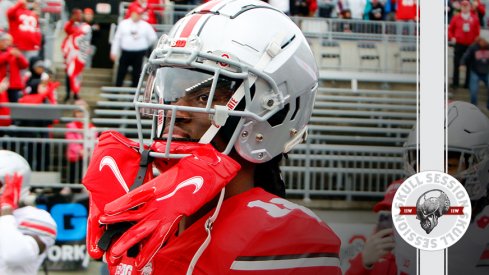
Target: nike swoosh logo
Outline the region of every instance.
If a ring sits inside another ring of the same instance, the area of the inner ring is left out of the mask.
[[[193,191],[193,195],[194,194],[199,191],[202,186],[204,182],[203,178],[200,176],[197,176],[190,178],[178,184],[173,192],[171,192],[171,193],[156,199],[158,201],[164,200],[169,198],[175,195],[178,190],[185,187],[190,186],[195,186],[195,190]]]
[[[128,193],[129,191],[128,185],[126,183],[123,177],[122,176],[118,166],[116,162],[112,157],[108,156],[104,156],[101,161],[99,165],[99,171],[101,171],[104,166],[108,166],[111,169],[122,188]]]

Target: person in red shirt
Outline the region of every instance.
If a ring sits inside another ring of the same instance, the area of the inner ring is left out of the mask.
[[[87,232],[87,251],[92,257],[100,259],[105,256],[112,274],[341,274],[339,258],[340,240],[333,230],[311,210],[285,199],[285,187],[279,167],[283,155],[304,140],[318,87],[318,69],[313,54],[303,33],[287,15],[264,2],[255,0],[223,0],[209,2],[198,7],[181,19],[157,45],[144,68],[136,93],[135,107],[143,114],[154,114],[151,145],[143,144],[142,130],[137,143],[116,132],[102,133],[82,182],[89,192],[90,204]],[[138,119],[138,130],[145,126],[142,121]]]
[[[474,43],[479,36],[480,32],[480,25],[478,17],[471,12],[471,5],[469,1],[465,0],[461,3],[461,12],[454,16],[450,22],[448,29],[448,38],[450,42],[454,44],[453,74],[452,81],[452,87],[456,89],[459,85],[459,69],[461,58],[470,45]],[[470,76],[468,70],[466,70],[465,81],[464,87],[468,89]]]
[[[395,257],[391,251],[396,246],[393,237],[393,228],[390,217],[391,217],[391,208],[393,199],[398,188],[402,184],[403,180],[398,180],[391,183],[385,192],[384,199],[376,204],[373,209],[374,212],[379,213],[379,221],[375,232],[367,239],[363,249],[357,256],[350,260],[350,266],[344,275],[367,275],[372,274],[395,275],[397,272]]]
[[[317,0],[300,0],[296,1],[291,1],[290,11],[290,15],[294,16],[298,16],[313,17],[318,9],[318,5]]]
[[[142,17],[142,19],[150,24],[157,24],[157,18],[154,10],[158,10],[158,7],[157,7],[152,4],[158,4],[160,3],[154,1],[148,0],[135,0],[129,4],[128,8],[124,17],[124,19],[130,18],[131,13],[135,10],[143,10]]]
[[[66,95],[64,100],[65,104],[70,98],[72,90],[74,90],[72,86],[73,81],[71,80],[68,72],[69,64],[69,60],[74,59],[69,57],[74,55],[74,51],[73,47],[68,47],[69,41],[73,42],[73,37],[77,35],[78,33],[82,32],[81,28],[83,23],[83,14],[81,10],[82,9],[74,8],[71,12],[70,20],[67,21],[64,26],[64,30],[66,34],[66,36],[61,44],[61,48],[63,55],[65,63],[65,81]],[[78,93],[75,93],[75,101],[77,98]]]
[[[9,32],[14,39],[13,42],[14,46],[21,50],[25,57],[29,60],[34,56],[38,56],[41,49],[42,37],[39,21],[39,15],[34,11],[27,8],[26,0],[18,0],[17,3],[8,9],[7,13],[9,24]]]
[[[396,20],[401,21],[413,21],[417,20],[417,0],[397,0],[396,3]]]
[[[24,56],[20,50],[11,46],[13,40],[11,35],[7,33],[0,33],[0,79],[4,79],[7,75],[9,83],[8,90],[7,89],[9,102],[17,102],[20,96],[20,92],[24,89],[25,85],[24,81],[21,74],[21,70],[28,68],[29,64],[28,60]]]

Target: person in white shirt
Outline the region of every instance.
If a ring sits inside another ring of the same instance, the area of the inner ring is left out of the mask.
[[[288,0],[269,0],[268,3],[272,6],[278,9],[288,15],[290,15],[290,1]]]
[[[141,18],[144,11],[145,10],[138,8],[132,10],[130,17],[121,21],[118,26],[111,46],[111,50],[110,54],[111,60],[115,62],[119,57],[119,64],[117,73],[115,86],[119,87],[122,86],[126,74],[129,67],[132,67],[132,87],[137,87],[139,76],[141,72],[143,59],[148,50],[152,48],[152,46],[157,39],[156,33],[152,26]]]
[[[29,165],[25,159],[16,153],[5,150],[0,150],[0,194],[0,274],[5,275],[36,275],[47,254],[48,248],[54,245],[56,237],[57,227],[55,222],[49,213],[44,210],[36,208],[32,206],[26,206],[18,208],[19,204],[23,204],[27,197],[29,180],[31,171]]]

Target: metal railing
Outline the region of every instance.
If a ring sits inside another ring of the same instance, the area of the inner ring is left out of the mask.
[[[352,196],[359,196],[382,197],[389,183],[402,177],[404,173],[403,168],[402,147],[369,146],[313,144],[314,140],[310,139],[304,144],[300,144],[288,155],[288,159],[284,161],[281,167],[288,194],[295,194],[302,195],[305,200],[310,200],[311,196],[330,195],[338,195],[345,196],[347,200],[352,200]]]
[[[12,125],[8,126],[0,126],[0,148],[17,152],[23,156],[29,163],[33,172],[53,172],[59,175],[60,182],[54,182],[55,184],[62,183],[68,183],[72,184],[79,183],[82,176],[86,170],[90,156],[95,144],[95,130],[89,128],[89,115],[87,111],[79,106],[71,105],[53,105],[43,104],[39,105],[10,103],[0,103],[0,108],[6,107],[10,108],[11,115],[0,116],[0,119],[12,119]],[[83,158],[79,161],[70,165],[66,157],[69,144],[81,144],[83,148]],[[80,133],[83,139],[75,140],[66,140],[65,135],[70,132],[73,133]],[[77,129],[67,128],[66,124],[73,121],[77,121],[82,123],[83,129]],[[71,115],[74,110],[83,112],[83,118],[76,118]],[[39,184],[36,178],[31,178],[33,185]],[[54,121],[59,123],[52,127],[46,126]]]

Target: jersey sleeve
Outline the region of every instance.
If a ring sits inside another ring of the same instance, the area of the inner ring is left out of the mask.
[[[14,216],[10,215],[0,216],[0,258],[6,266],[18,266],[27,262],[36,261],[39,253],[39,247],[33,236],[25,235],[18,230]]]

